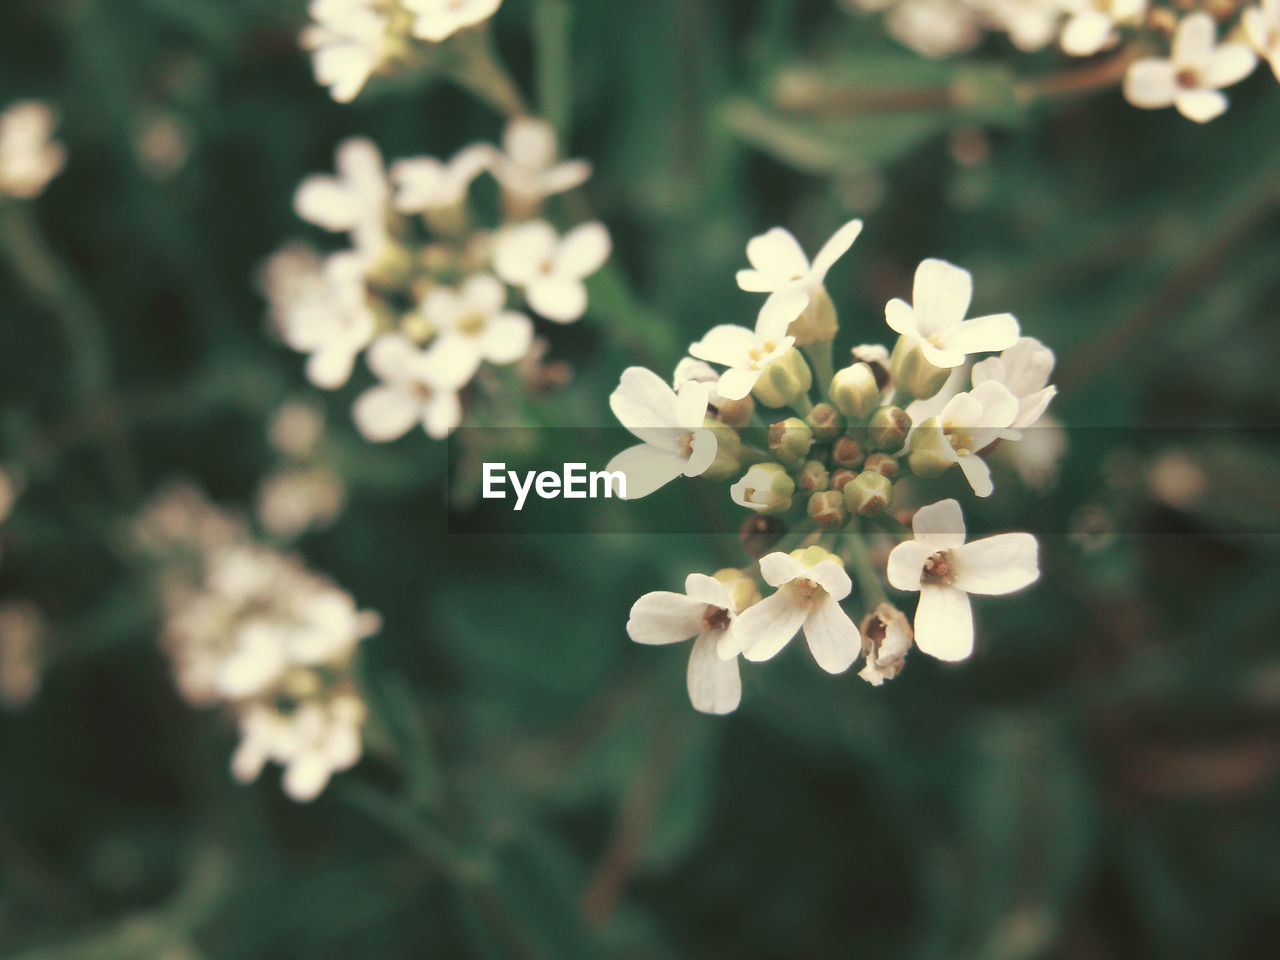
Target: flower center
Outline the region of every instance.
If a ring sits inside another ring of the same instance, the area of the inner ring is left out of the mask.
[[[694,433],[690,430],[680,435],[677,442],[677,447],[680,454],[687,459],[692,456],[693,450]]]
[[[729,610],[713,605],[707,605],[702,618],[702,626],[704,630],[722,630],[728,627],[730,620]]]
[[[773,353],[777,346],[774,341],[768,340],[762,343],[759,347],[752,347],[748,352],[748,356],[750,360],[751,369],[759,369],[763,359]]]
[[[456,329],[462,336],[477,337],[483,333],[486,325],[486,317],[480,312],[473,311],[466,314],[459,320]]]
[[[812,580],[805,578],[801,578],[792,582],[793,596],[803,604],[811,605],[822,590],[821,586]]]
[[[958,456],[967,456],[973,452],[974,442],[971,435],[963,429],[950,427],[943,433]]]
[[[1198,89],[1204,86],[1201,76],[1201,72],[1197,68],[1187,67],[1179,70],[1175,76],[1175,80],[1178,86],[1186,90],[1193,90]]]
[[[928,558],[925,562],[921,579],[923,584],[949,584],[954,582],[954,573],[951,567],[949,551],[939,551]]]

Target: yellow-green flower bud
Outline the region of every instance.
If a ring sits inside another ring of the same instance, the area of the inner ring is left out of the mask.
[[[822,442],[826,442],[834,439],[842,433],[845,427],[843,419],[835,408],[829,403],[823,402],[815,405],[805,420],[812,428],[815,439]]]
[[[755,579],[746,575],[739,568],[725,568],[714,573],[713,577],[724,585],[728,590],[734,611],[740,612],[760,600],[761,594]]]
[[[802,494],[812,494],[828,490],[829,485],[829,473],[825,466],[817,460],[809,460],[803,466],[796,478],[797,488]]]
[[[749,395],[739,400],[730,400],[720,399],[717,403],[717,416],[723,422],[733,427],[741,428],[749,424],[754,413],[755,405],[754,399]]]
[[[404,286],[409,282],[414,266],[414,255],[403,245],[389,237],[368,270],[366,276],[371,283],[379,287],[395,288]]]
[[[755,384],[753,395],[760,403],[770,407],[784,407],[802,396],[806,397],[812,385],[812,372],[802,353],[793,347],[782,356],[768,364]]]
[[[853,469],[862,466],[864,455],[861,445],[850,437],[842,436],[836,440],[832,447],[832,463],[838,467]]]
[[[880,390],[874,373],[867,363],[857,363],[836,372],[831,382],[829,393],[832,402],[841,414],[853,421],[863,421],[874,413],[880,402]]]
[[[727,424],[709,417],[704,420],[704,426],[715,435],[717,443],[715,459],[703,475],[712,480],[726,480],[738,475],[742,467],[741,458],[742,446],[738,431]]]
[[[760,463],[750,467],[745,475],[729,489],[735,503],[764,514],[779,514],[790,508],[796,484],[784,467],[776,463]]]
[[[950,370],[936,366],[927,360],[917,340],[904,335],[899,337],[890,360],[891,373],[895,387],[899,394],[916,398],[931,398],[939,391],[950,375]]]
[[[899,464],[897,459],[891,455],[876,451],[868,456],[863,466],[864,470],[876,471],[891,480],[895,479],[899,473]]]
[[[806,460],[813,442],[813,434],[811,428],[801,419],[793,417],[772,424],[768,431],[768,449],[782,463],[789,467],[796,468]]]
[[[802,314],[790,324],[787,332],[794,337],[797,346],[806,346],[816,343],[831,342],[838,331],[838,319],[835,306],[824,287],[819,287],[816,293],[812,295],[808,304]]]
[[[868,426],[868,433],[873,446],[883,452],[892,453],[901,449],[902,445],[911,429],[911,419],[904,410],[896,406],[886,406],[878,409],[872,416]]]
[[[844,486],[842,493],[847,510],[866,516],[871,516],[879,513],[888,507],[892,499],[892,482],[882,474],[874,471],[867,470],[862,472]]]
[[[817,545],[792,550],[790,556],[806,566],[813,567],[827,560],[833,560],[842,566],[844,565],[840,557]]]
[[[946,438],[937,418],[931,417],[919,424],[913,436],[911,447],[908,457],[908,464],[912,472],[919,477],[928,478],[936,477],[942,474],[957,462],[955,452]]]
[[[834,491],[825,491],[811,495],[807,505],[807,514],[820,529],[829,530],[842,526],[847,518],[847,513],[844,497],[841,493]]]

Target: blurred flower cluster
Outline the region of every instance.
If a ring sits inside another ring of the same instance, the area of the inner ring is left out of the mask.
[[[57,124],[57,115],[48,105],[38,101],[21,101],[11,105],[0,114],[0,197],[8,196],[18,199],[29,199],[39,196],[65,165],[66,155],[64,147],[52,138]]]
[[[1057,390],[1049,383],[1055,356],[1037,340],[1021,337],[1018,321],[1007,313],[969,318],[973,279],[967,271],[939,259],[924,260],[916,270],[912,303],[896,298],[885,305],[885,322],[899,336],[893,348],[874,344],[858,345],[836,370],[832,345],[841,323],[823,281],[858,236],[863,224],[855,219],[840,228],[811,262],[800,245],[783,227],[758,235],[746,246],[750,267],[737,273],[740,288],[767,295],[753,327],[719,324],[691,346],[670,384],[645,367],[628,368],[610,402],[616,417],[641,443],[618,454],[607,468],[624,476],[627,497],[643,497],[683,474],[728,483],[732,501],[755,514],[742,525],[741,543],[755,564],[687,578],[684,595],[662,591],[645,595],[633,607],[627,631],[639,643],[669,643],[696,637],[688,673],[689,696],[697,709],[722,714],[737,707],[742,689],[736,657],[768,661],[802,629],[815,660],[827,672],[840,674],[865,655],[862,677],[875,686],[897,673],[910,646],[943,660],[964,660],[973,649],[974,632],[968,594],[1009,594],[1038,578],[1038,547],[1030,533],[1001,534],[966,543],[964,518],[954,498],[919,507],[929,481],[957,467],[977,497],[990,497],[995,488],[987,458],[999,444],[1017,443],[1039,421]],[[882,583],[920,596],[913,625],[886,599]],[[853,570],[864,612],[861,631],[841,605],[854,590]],[[883,572],[872,564],[886,537],[900,536],[909,522],[912,535],[883,557]],[[1000,351],[968,369],[967,358]],[[776,590],[762,598],[757,579]]]
[[[312,383],[327,390],[345,386],[361,353],[379,383],[356,399],[352,412],[358,428],[369,441],[392,441],[420,424],[431,437],[444,437],[461,423],[464,405],[460,394],[485,366],[514,367],[515,375],[535,382],[543,349],[531,318],[515,301],[558,325],[577,321],[587,310],[586,278],[602,266],[612,250],[609,234],[600,222],[578,223],[562,235],[542,214],[546,199],[582,184],[592,172],[586,161],[559,161],[555,134],[546,122],[526,116],[510,122],[501,147],[482,143],[465,147],[446,162],[430,156],[401,159],[386,169],[378,148],[367,139],[348,140],[337,151],[337,176],[317,175],[299,185],[294,207],[304,220],[350,237],[351,247],[325,256],[307,245],[293,244],[276,253],[263,270],[263,284],[280,337],[293,349],[309,354],[307,374]],[[490,174],[500,189],[502,215],[494,227],[479,223],[469,203],[472,185],[483,174]]]

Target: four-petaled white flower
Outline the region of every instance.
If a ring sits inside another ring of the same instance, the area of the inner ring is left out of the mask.
[[[681,475],[698,477],[715,461],[717,446],[716,434],[704,427],[708,404],[709,387],[705,383],[688,382],[676,393],[655,373],[643,367],[630,367],[623,372],[619,385],[610,396],[610,406],[620,423],[642,442],[615,455],[605,469],[610,472],[621,471],[626,477],[626,499],[635,499],[645,496]]]
[[[790,554],[775,552],[760,558],[761,577],[777,590],[744,611],[736,619],[734,631],[744,656],[751,661],[770,660],[803,628],[809,649],[818,665],[825,671],[835,674],[847,670],[862,651],[858,629],[838,603],[851,592],[852,586],[849,576],[837,560],[818,547]]]
[[[501,0],[402,0],[405,7],[416,16],[411,30],[416,37],[432,42],[441,42],[461,30],[478,24],[490,18],[501,5]]]
[[[912,432],[909,443],[909,455],[913,471],[917,465],[916,457],[926,453],[941,460],[939,472],[954,464],[958,464],[977,497],[989,497],[993,491],[990,469],[980,455],[983,451],[1001,438],[1017,439],[1007,432],[1019,412],[1019,401],[1004,384],[990,379],[970,391],[960,393],[951,398],[936,417],[922,423]]]
[[[365,705],[355,696],[338,695],[326,703],[307,701],[288,715],[264,704],[253,704],[240,717],[241,741],[232,758],[231,769],[236,780],[245,783],[255,780],[268,760],[278,763],[286,768],[281,783],[285,793],[297,803],[314,801],[335,774],[354,765],[362,754],[360,731],[365,719]]]
[[[962,364],[967,354],[1002,350],[1014,345],[1019,335],[1018,321],[1008,312],[965,320],[972,296],[972,277],[968,271],[939,259],[925,259],[917,268],[914,279],[912,305],[900,299],[891,300],[885,307],[886,321],[891,329],[918,342],[925,358],[936,367],[951,368]]]
[[[305,290],[297,301],[282,308],[279,315],[280,333],[285,342],[293,349],[310,355],[306,367],[306,375],[314,385],[323,389],[337,389],[348,381],[357,356],[372,340],[375,330],[375,319],[367,304],[364,273],[365,260],[355,252],[347,251],[331,255],[324,263],[321,284]]]
[[[384,442],[398,439],[419,422],[431,437],[439,439],[448,435],[461,421],[461,404],[457,391],[469,380],[470,373],[451,362],[449,356],[437,349],[422,350],[402,334],[389,334],[376,339],[366,354],[367,366],[384,382],[369,389],[356,400],[352,412],[355,423],[365,438],[373,442]]]
[[[775,227],[749,240],[746,250],[751,268],[737,271],[736,280],[741,289],[752,292],[774,292],[790,289],[800,289],[812,296],[823,286],[827,273],[837,260],[847,252],[863,228],[863,222],[858,218],[846,223],[833,234],[823,246],[811,264],[797,239],[783,227]]]
[[[554,129],[543,119],[523,116],[512,121],[503,133],[503,152],[494,154],[492,172],[502,186],[510,213],[518,219],[533,216],[546,198],[570,190],[584,183],[591,176],[592,166],[582,159],[558,162],[559,150]]]
[[[329,88],[330,94],[336,102],[347,103],[355,99],[386,56],[389,19],[385,11],[375,9],[370,0],[311,0],[308,10],[313,22],[304,29],[300,38],[301,47],[312,52],[313,68],[317,83]]]
[[[391,164],[389,176],[396,189],[393,205],[397,211],[408,214],[456,208],[465,202],[472,182],[491,165],[494,154],[493,148],[487,144],[474,144],[460,150],[447,162],[428,156],[403,159]]]
[[[500,277],[514,286],[521,287],[531,308],[541,315],[555,322],[566,323],[579,319],[586,310],[588,295],[583,280],[595,272],[605,263],[611,251],[610,236],[603,224],[595,222],[579,225],[560,238],[548,222],[537,220],[509,228],[499,233],[494,252],[494,268]]]
[[[294,198],[295,211],[300,218],[333,232],[348,231],[356,248],[365,254],[377,254],[386,239],[385,221],[390,192],[380,151],[372,141],[362,138],[354,138],[343,142],[336,152],[337,176],[318,174],[310,176],[300,184]]]
[[[687,686],[692,705],[699,711],[714,714],[726,714],[737,708],[741,695],[741,683],[737,659],[738,647],[734,632],[734,621],[739,612],[727,585],[710,576],[693,573],[686,578],[684,594],[667,591],[655,591],[640,597],[631,608],[626,630],[633,641],[645,644],[668,644],[695,638],[687,669]]]
[[[1057,0],[1069,16],[1060,36],[1060,43],[1063,51],[1070,55],[1080,57],[1091,56],[1118,41],[1117,26],[1136,24],[1140,22],[1146,10],[1147,0]]]
[[[975,364],[972,371],[972,383],[975,388],[988,381],[994,381],[1004,385],[1018,400],[1018,412],[1009,427],[1012,432],[1031,426],[1039,420],[1056,394],[1057,387],[1047,384],[1055,363],[1054,353],[1035,338],[1023,337],[997,357],[989,357]]]
[[[1219,89],[1238,82],[1250,74],[1256,66],[1256,56],[1246,45],[1238,43],[1216,44],[1216,27],[1211,15],[1201,12],[1184,17],[1176,30],[1169,59],[1149,58],[1134,62],[1127,70],[1123,86],[1125,97],[1134,106],[1151,109],[1175,106],[1182,115],[1196,122],[1208,122],[1227,110],[1228,100]]]
[[[1259,4],[1245,10],[1240,20],[1249,41],[1258,55],[1268,61],[1278,81],[1280,78],[1280,0],[1260,0]]]
[[[57,123],[57,116],[49,106],[39,101],[18,101],[0,113],[0,196],[7,195],[22,199],[31,199],[42,194],[47,185],[63,168],[66,158],[65,148],[51,138]]]
[[[439,351],[448,363],[458,367],[458,375],[464,382],[474,374],[482,361],[498,364],[511,364],[527,354],[533,341],[533,323],[524,313],[505,309],[507,288],[489,274],[477,274],[468,278],[457,291],[443,286],[433,287],[422,300],[421,312],[438,332],[438,338],[431,349]]]
[[[887,581],[898,590],[921,592],[914,622],[915,645],[922,651],[941,660],[954,661],[966,659],[973,650],[974,631],[969,594],[1000,595],[1013,592],[1034,583],[1039,575],[1037,542],[1029,533],[1005,533],[966,543],[964,521],[958,501],[949,499],[918,509],[913,519],[914,539],[896,545],[887,561]]]
[[[782,291],[768,298],[758,313],[755,330],[729,324],[716,325],[700,340],[689,346],[691,356],[729,367],[721,374],[715,389],[720,396],[732,400],[740,400],[750,394],[757,381],[771,362],[782,357],[794,345],[795,339],[786,332],[789,325],[804,309],[809,300],[809,294],[799,288]]]

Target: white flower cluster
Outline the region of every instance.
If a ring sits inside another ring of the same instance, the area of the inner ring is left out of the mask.
[[[609,234],[600,222],[580,223],[562,236],[542,215],[547,198],[581,185],[592,171],[585,161],[559,161],[555,134],[545,121],[522,117],[508,125],[501,149],[489,144],[469,145],[447,162],[426,156],[401,160],[385,169],[379,149],[369,140],[348,140],[337,151],[337,176],[315,175],[299,185],[294,206],[304,220],[350,237],[351,247],[325,256],[297,243],[277,252],[264,269],[263,284],[279,335],[291,347],[308,355],[307,376],[318,388],[335,389],[346,384],[361,353],[379,383],[357,399],[352,414],[361,433],[372,442],[392,441],[420,424],[431,437],[442,438],[459,425],[464,410],[460,393],[484,365],[506,366],[541,355],[533,321],[520,305],[559,325],[574,322],[587,311],[586,279],[603,265],[612,250]],[[473,181],[486,172],[498,182],[505,216],[494,230],[474,223],[468,201]]]
[[[767,294],[753,327],[719,324],[691,346],[670,384],[648,369],[628,367],[610,401],[614,414],[640,442],[615,456],[607,469],[625,474],[628,498],[644,497],[682,474],[729,482],[732,501],[754,513],[743,526],[740,540],[757,564],[687,577],[684,594],[661,591],[641,596],[632,609],[627,631],[636,642],[654,644],[696,638],[688,669],[688,690],[696,709],[723,714],[737,707],[741,693],[737,659],[769,661],[801,631],[818,666],[829,673],[842,673],[864,655],[863,679],[876,686],[897,674],[911,645],[940,660],[962,660],[973,650],[974,632],[968,594],[1009,594],[1038,578],[1038,547],[1030,533],[1003,534],[967,543],[960,505],[952,498],[914,509],[931,481],[956,466],[978,497],[989,497],[995,486],[985,457],[999,444],[1018,443],[1045,412],[1057,389],[1048,383],[1054,364],[1053,352],[1034,339],[1021,337],[1018,321],[1008,313],[969,317],[973,280],[968,272],[942,260],[925,260],[917,267],[911,303],[895,298],[885,308],[886,323],[898,336],[895,346],[854,346],[848,365],[833,371],[832,348],[840,320],[824,284],[827,273],[860,234],[862,223],[854,219],[838,230],[811,262],[792,234],[778,227],[752,239],[737,283],[744,290]],[[869,525],[880,514],[914,534],[887,554],[883,573],[870,565],[881,527]],[[894,606],[879,598],[882,580],[897,590],[920,592],[913,628]],[[866,607],[861,630],[842,605],[854,591],[846,565],[853,564]],[[764,408],[789,408],[794,415],[761,417]],[[757,578],[775,591],[762,598]],[[970,367],[967,358],[995,352]]]
[[[1250,76],[1260,58],[1267,60],[1280,80],[1280,0],[1262,0],[1251,6],[1230,4],[1228,10],[1240,13],[1236,24],[1227,30],[1228,41],[1219,43],[1214,15],[1202,11],[1183,13],[1186,5],[1162,6],[1150,0],[841,0],[846,8],[863,12],[883,12],[886,30],[897,40],[924,56],[939,59],[974,50],[987,31],[1004,32],[1019,51],[1034,52],[1056,42],[1063,52],[1072,57],[1088,57],[1120,46],[1126,33],[1133,37],[1134,53],[1146,50],[1172,33],[1169,56],[1139,58],[1128,64],[1123,83],[1124,97],[1136,107],[1153,109],[1175,106],[1186,118],[1205,123],[1226,111],[1228,101],[1221,90]]]
[[[222,706],[235,721],[242,739],[230,767],[239,782],[252,782],[269,760],[284,767],[283,789],[294,801],[307,802],[317,797],[335,773],[351,767],[360,759],[364,708],[351,671],[359,642],[381,629],[378,613],[359,610],[352,596],[299,561],[253,541],[241,519],[212,505],[194,488],[180,485],[156,496],[139,517],[132,532],[134,543],[159,562],[159,583],[165,618],[163,638],[180,692],[194,707]]]
[[[441,43],[462,30],[485,22],[498,10],[502,0],[312,0],[308,8],[312,21],[300,35],[300,45],[311,53],[316,81],[329,89],[334,100],[345,103],[355,99],[372,76],[411,63],[416,52],[415,40],[435,44]]]
[[[0,197],[8,196],[20,199],[32,199],[43,193],[48,184],[63,168],[67,157],[63,146],[52,138],[57,124],[57,115],[48,105],[37,101],[19,101],[0,113]]]
[[[322,412],[305,401],[290,401],[275,412],[268,426],[268,440],[283,462],[263,478],[259,486],[256,505],[258,518],[264,528],[280,540],[291,541],[309,530],[327,527],[336,520],[346,504],[346,488],[340,476],[317,459],[316,449],[324,424]]]

